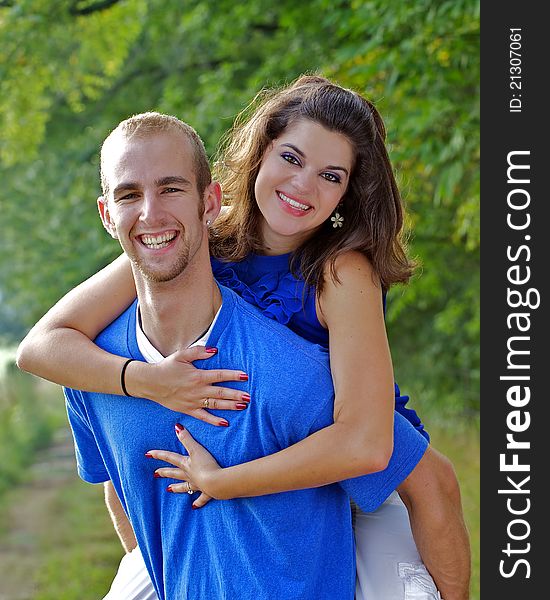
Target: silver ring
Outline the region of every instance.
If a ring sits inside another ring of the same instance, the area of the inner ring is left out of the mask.
[[[191,487],[189,482],[187,480],[186,484],[187,486],[187,490],[186,490],[188,494],[193,494],[194,492]]]
[[[209,407],[209,398],[205,398],[203,401],[203,408],[208,409]]]

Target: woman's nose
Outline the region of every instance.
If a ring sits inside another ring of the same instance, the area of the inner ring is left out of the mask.
[[[293,182],[295,187],[296,191],[302,193],[309,193],[313,190],[315,182],[315,174],[311,171],[303,167],[300,172],[296,174]]]

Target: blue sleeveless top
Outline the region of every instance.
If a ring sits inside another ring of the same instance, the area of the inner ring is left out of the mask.
[[[304,280],[294,277],[289,268],[290,254],[270,256],[251,253],[247,258],[239,262],[224,262],[212,257],[211,262],[214,275],[219,283],[233,290],[245,300],[259,308],[264,315],[286,326],[305,339],[328,349],[329,343],[329,332],[320,323],[317,316],[314,290],[306,287]],[[395,382],[395,409],[403,416],[429,441],[429,435],[416,412],[412,409],[406,407],[409,397],[401,394],[399,387]],[[385,295],[383,299],[385,310]]]

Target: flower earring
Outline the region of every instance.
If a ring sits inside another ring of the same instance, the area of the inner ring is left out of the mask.
[[[211,224],[211,220],[207,220],[206,222],[206,226],[209,227]]]
[[[333,228],[342,227],[344,221],[344,217],[339,214],[340,213],[336,211],[332,217],[331,216],[331,220],[333,223]]]

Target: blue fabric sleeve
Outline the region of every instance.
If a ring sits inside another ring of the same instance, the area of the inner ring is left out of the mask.
[[[68,419],[73,433],[78,474],[85,481],[89,483],[101,483],[109,480],[110,478],[106,468],[87,418],[81,410],[82,397],[80,391],[64,388]]]
[[[394,420],[394,446],[392,455],[386,470],[339,482],[341,486],[364,512],[371,512],[377,509],[414,469],[424,454],[428,446],[428,441],[412,425],[408,420],[396,412]]]

